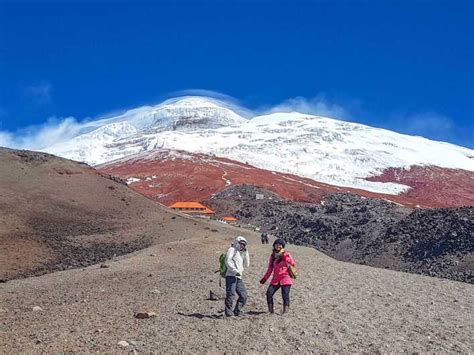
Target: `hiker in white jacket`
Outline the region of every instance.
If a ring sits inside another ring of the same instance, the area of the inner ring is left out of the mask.
[[[247,300],[247,293],[245,285],[242,280],[242,276],[244,269],[250,267],[250,260],[247,248],[247,242],[245,238],[239,235],[228,250],[226,256],[226,264],[227,270],[225,275],[226,283],[225,315],[229,317],[233,315],[238,316],[240,315],[241,311]],[[235,307],[233,307],[233,303],[235,292],[239,296]]]

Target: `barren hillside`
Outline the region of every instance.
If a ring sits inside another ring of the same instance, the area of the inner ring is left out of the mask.
[[[13,150],[0,148],[0,279],[4,280],[97,263],[116,255],[121,255],[150,245],[185,238],[187,228],[195,228],[198,223],[171,213],[165,208],[134,192],[118,180],[112,180],[86,165],[43,153]]]

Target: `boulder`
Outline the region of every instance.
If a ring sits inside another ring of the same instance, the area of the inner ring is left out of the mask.
[[[134,314],[134,317],[138,319],[145,319],[149,318],[156,317],[156,313],[154,312],[138,312]]]

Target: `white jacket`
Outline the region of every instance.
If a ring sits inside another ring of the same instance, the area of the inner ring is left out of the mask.
[[[240,279],[244,269],[244,267],[247,268],[250,266],[250,262],[248,250],[244,251],[240,251],[240,247],[238,237],[234,242],[232,246],[228,250],[226,256],[226,262],[227,270],[225,276],[235,276]],[[240,277],[235,275],[240,274]]]

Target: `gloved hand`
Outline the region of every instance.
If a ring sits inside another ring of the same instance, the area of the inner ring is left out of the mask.
[[[260,281],[260,284],[263,284],[261,285],[265,284],[266,281],[263,277]]]

